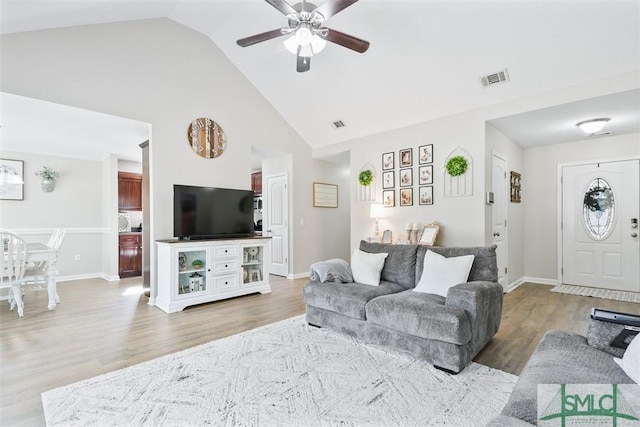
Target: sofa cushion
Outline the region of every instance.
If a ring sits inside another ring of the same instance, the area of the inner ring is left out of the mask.
[[[471,338],[471,326],[466,312],[461,308],[444,305],[445,298],[433,294],[417,293],[410,289],[402,292],[378,297],[370,301],[366,306],[366,317],[368,322],[400,332],[422,338],[442,341],[460,345],[468,343]]]
[[[405,289],[413,288],[417,282],[416,277],[416,257],[418,245],[400,245],[377,243],[371,243],[364,241],[360,241],[360,250],[370,253],[389,253],[381,273],[381,280],[397,283]]]
[[[391,282],[381,281],[379,286],[373,286],[357,283],[348,283],[342,284],[313,282],[309,282],[304,286],[303,297],[306,304],[315,307],[335,312],[352,318],[366,320],[365,305],[372,299],[380,296],[402,291],[404,290],[401,286]]]
[[[388,254],[386,253],[368,253],[355,248],[351,258],[351,268],[353,276],[355,282],[368,285],[377,286],[379,285],[381,272]]]
[[[476,281],[484,281],[497,282],[498,278],[497,271],[497,263],[495,250],[497,246],[495,245],[489,247],[435,247],[419,246],[417,249],[416,274],[415,283],[419,281],[422,275],[424,259],[427,249],[446,257],[469,255],[474,255],[474,261],[468,279],[469,282]]]
[[[424,265],[422,275],[414,290],[415,292],[430,293],[446,297],[448,289],[455,285],[467,282],[470,270],[474,259],[474,255],[466,255],[454,257],[445,257],[432,251],[428,250],[424,258]]]

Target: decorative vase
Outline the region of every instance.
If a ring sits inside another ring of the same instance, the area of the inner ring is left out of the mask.
[[[54,190],[55,184],[55,180],[49,179],[43,179],[41,183],[41,187],[44,192],[51,192]]]

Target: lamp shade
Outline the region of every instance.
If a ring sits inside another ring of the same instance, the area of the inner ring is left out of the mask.
[[[596,118],[598,119],[593,119],[582,121],[576,124],[579,128],[583,130],[587,134],[592,134],[600,131],[609,120],[611,119],[607,118]]]
[[[380,204],[371,204],[370,211],[370,218],[378,219],[379,218],[383,218],[384,209],[384,205]]]

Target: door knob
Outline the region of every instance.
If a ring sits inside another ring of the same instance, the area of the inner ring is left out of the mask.
[[[494,232],[493,235],[495,237],[499,237],[500,235],[500,233],[498,232]]]
[[[638,233],[634,232],[632,234],[631,232],[631,237],[636,238],[634,237],[638,237]]]

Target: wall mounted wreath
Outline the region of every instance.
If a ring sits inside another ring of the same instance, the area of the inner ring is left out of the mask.
[[[460,155],[456,155],[458,156],[451,157],[447,162],[445,166],[446,170],[449,175],[454,177],[462,175],[468,170],[468,163],[465,157]]]
[[[359,181],[360,185],[364,186],[368,186],[372,183],[373,179],[373,175],[372,171],[367,169],[360,172],[359,177]]]

